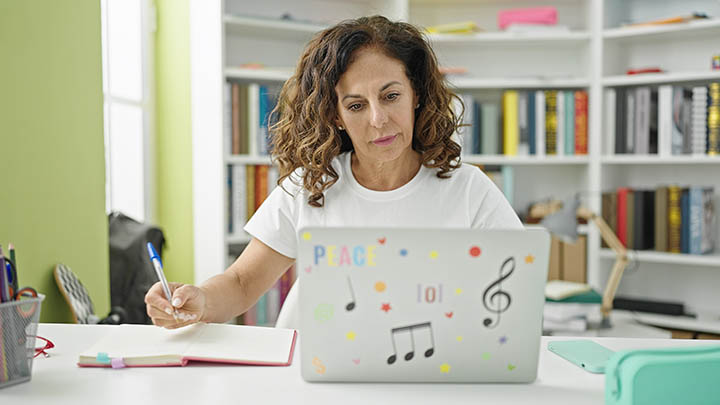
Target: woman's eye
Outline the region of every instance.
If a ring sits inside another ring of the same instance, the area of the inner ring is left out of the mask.
[[[399,94],[397,93],[392,93],[387,96],[388,101],[389,100],[394,100],[398,98],[399,96]]]
[[[349,110],[353,111],[357,111],[362,107],[361,104],[353,104],[348,107]]]

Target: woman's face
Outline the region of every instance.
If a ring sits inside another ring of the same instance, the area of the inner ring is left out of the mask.
[[[367,48],[356,51],[353,61],[338,82],[335,88],[338,99],[339,116],[336,123],[345,129],[351,140],[358,157],[379,162],[392,161],[412,151],[412,141],[414,126],[414,116],[417,99],[402,62],[387,56],[376,48]]]

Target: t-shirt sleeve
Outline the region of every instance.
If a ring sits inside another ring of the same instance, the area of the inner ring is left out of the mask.
[[[265,244],[282,255],[292,258],[296,258],[297,242],[297,208],[296,203],[302,199],[299,192],[300,188],[286,178],[283,182],[284,187],[276,187],[265,200],[247,223],[244,228],[247,233]]]
[[[523,225],[512,207],[503,194],[498,188],[493,181],[488,178],[481,170],[477,170],[471,181],[470,192],[472,228],[495,229],[524,229]]]

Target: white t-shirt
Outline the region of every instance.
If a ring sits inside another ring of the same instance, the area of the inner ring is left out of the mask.
[[[523,229],[522,224],[512,208],[501,192],[489,178],[477,167],[465,164],[451,172],[451,178],[441,179],[436,176],[437,169],[421,168],[411,181],[397,189],[389,191],[375,191],[365,188],[357,182],[351,170],[351,153],[346,152],[333,159],[332,164],[339,176],[337,182],[326,190],[323,207],[312,207],[307,202],[308,192],[287,178],[282,183],[289,194],[280,187],[275,188],[244,227],[246,232],[276,251],[290,258],[297,258],[298,230],[306,226],[351,227],[405,227],[482,228]],[[288,294],[277,322],[278,327],[299,329],[298,296],[297,282]]]
[[[351,153],[347,152],[335,158],[332,164],[339,176],[337,182],[325,191],[324,207],[312,207],[307,202],[309,193],[286,178],[282,184],[289,194],[280,187],[275,188],[244,227],[246,232],[278,252],[290,258],[297,257],[297,231],[304,226],[351,227],[417,227],[522,229],[522,225],[514,211],[501,192],[489,178],[477,167],[465,164],[450,173],[451,178],[441,179],[436,176],[437,169],[430,169],[422,166],[412,180],[399,188],[389,191],[376,191],[365,188],[357,182],[351,170]]]

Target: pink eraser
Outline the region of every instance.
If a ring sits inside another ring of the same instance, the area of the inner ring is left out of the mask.
[[[498,14],[498,25],[500,29],[505,29],[509,25],[515,23],[536,24],[553,25],[557,24],[557,9],[552,6],[546,6],[542,7],[522,8],[502,10]]]

